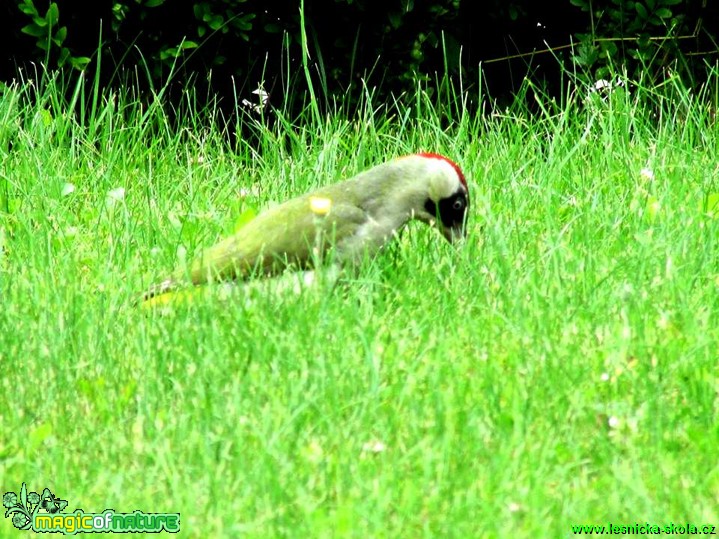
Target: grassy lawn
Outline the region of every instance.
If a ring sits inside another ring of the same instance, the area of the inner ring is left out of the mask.
[[[142,104],[135,98],[77,87],[77,101],[68,104],[50,79],[43,85],[17,84],[0,92],[0,473],[2,492],[48,488],[75,509],[181,513],[181,537],[570,537],[573,525],[719,524],[719,323],[719,130],[716,95],[668,81],[660,89],[635,85],[602,98],[576,86],[561,105],[528,87],[508,111],[480,117],[469,114],[456,94],[430,98],[420,90],[412,108],[364,105],[358,113],[275,121],[270,127],[246,126],[253,135],[230,147],[211,112],[194,110],[188,98],[177,126],[165,117],[162,101]],[[410,226],[398,242],[340,288],[318,287],[298,293],[269,287],[235,292],[228,299],[207,293],[165,311],[138,309],[132,302],[144,288],[237,227],[244,213],[355,173],[394,156],[423,150],[440,152],[459,162],[468,177],[472,201],[469,234],[463,249],[454,249],[426,226]],[[1,537],[25,537],[7,517],[0,522]]]

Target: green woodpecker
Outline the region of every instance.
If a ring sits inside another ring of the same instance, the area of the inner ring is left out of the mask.
[[[464,176],[457,164],[445,157],[432,153],[419,153],[398,158],[374,167],[344,181],[320,188],[262,212],[236,233],[204,251],[188,270],[182,269],[144,293],[144,300],[175,290],[189,280],[193,284],[249,278],[254,275],[273,276],[289,268],[300,269],[312,268],[332,248],[332,261],[341,265],[356,264],[364,257],[375,253],[396,236],[407,222],[414,219],[436,226],[445,238],[452,242],[464,236],[466,214],[469,202],[468,187]]]

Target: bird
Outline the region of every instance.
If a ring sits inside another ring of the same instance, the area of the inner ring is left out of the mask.
[[[367,256],[371,257],[395,238],[408,221],[417,220],[435,227],[452,244],[466,236],[466,219],[470,201],[467,181],[461,169],[453,160],[437,153],[423,152],[395,158],[368,169],[348,179],[316,189],[263,211],[234,234],[207,249],[187,267],[178,269],[167,278],[151,286],[143,295],[141,301],[146,302],[159,296],[174,292],[188,284],[199,285],[210,283],[276,276],[289,269],[304,270],[315,268],[331,253],[332,263],[341,267],[356,266]]]

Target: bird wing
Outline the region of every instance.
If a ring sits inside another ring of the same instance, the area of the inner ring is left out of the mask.
[[[335,203],[332,199],[333,192],[318,191],[296,198],[263,212],[233,235],[204,250],[193,262],[188,272],[187,268],[178,269],[172,276],[150,288],[143,296],[144,300],[175,290],[189,277],[192,283],[197,285],[209,282],[248,278],[261,275],[268,276],[276,275],[288,268],[306,269],[324,259],[333,246],[356,234],[358,228],[367,223],[368,215],[364,209],[350,203]],[[325,214],[313,210],[313,199],[330,200],[328,210]]]
[[[367,219],[366,213],[358,207],[348,204],[332,204],[327,214],[320,215],[312,211],[310,197],[300,197],[262,213],[238,232],[206,250],[193,264],[190,273],[193,284],[199,284],[212,280],[244,279],[256,275],[275,275],[290,267],[301,269],[314,266],[317,258],[321,258],[341,239],[353,234]]]

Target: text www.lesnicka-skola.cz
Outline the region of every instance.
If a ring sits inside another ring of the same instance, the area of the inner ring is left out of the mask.
[[[674,523],[662,524],[639,523],[629,524],[619,524],[609,523],[605,525],[572,525],[571,529],[574,535],[683,535],[718,535],[718,526],[709,524],[694,524],[688,523],[678,524]]]

